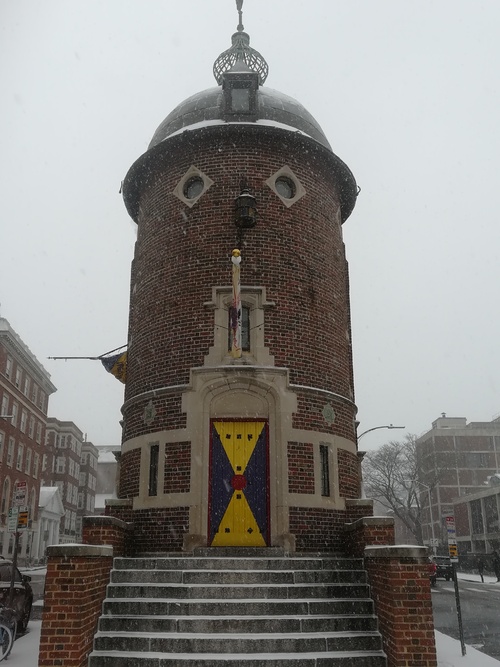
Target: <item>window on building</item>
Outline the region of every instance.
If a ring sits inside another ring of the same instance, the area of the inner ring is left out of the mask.
[[[17,427],[17,423],[18,417],[19,407],[17,403],[13,401],[12,408],[12,412],[11,410],[12,417],[11,422],[12,426]]]
[[[72,485],[71,483],[67,483],[66,490],[66,502],[71,503],[72,495]]]
[[[157,496],[158,480],[158,472],[159,450],[159,444],[152,444],[150,447],[150,455],[149,478],[149,496]]]
[[[77,505],[78,499],[78,488],[75,484],[74,487],[72,484],[72,503],[75,505]]]
[[[320,445],[320,455],[321,477],[321,495],[326,497],[330,497],[330,482],[329,459],[329,449],[328,445]]]
[[[7,356],[6,360],[5,373],[6,377],[9,378],[11,377],[13,364],[13,360],[11,357]]]
[[[29,438],[33,439],[34,435],[35,423],[35,419],[33,415],[30,415],[29,420],[28,432]]]
[[[5,478],[2,489],[1,508],[0,507],[1,514],[7,514],[10,504],[10,497],[11,493],[10,488],[11,487],[9,478]]]
[[[31,448],[27,448],[26,454],[25,465],[25,473],[29,475],[31,474],[32,451]]]
[[[472,533],[477,535],[478,534],[482,534],[484,531],[483,517],[482,514],[481,502],[479,499],[471,501],[470,506],[471,515]]]
[[[47,454],[43,454],[42,461],[42,472],[45,472],[47,468],[48,462],[48,458]]]
[[[43,391],[40,390],[38,393],[38,407],[43,410],[44,406],[45,395]]]
[[[486,527],[486,533],[493,533],[498,532],[499,520],[498,510],[497,503],[497,494],[485,497],[484,500],[484,511]]]
[[[36,442],[40,444],[41,443],[42,425],[40,422],[37,422],[36,433]]]
[[[242,305],[241,310],[241,347],[242,351],[250,352],[250,309],[248,306]],[[231,351],[232,347],[232,342],[233,330],[237,323],[237,314],[234,308],[231,305],[228,310],[228,350]]]
[[[31,398],[32,402],[36,404],[37,400],[38,392],[38,386],[34,383],[33,382],[31,394]]]
[[[81,486],[85,486],[86,482],[86,474],[84,473],[80,473],[79,478],[79,485]]]
[[[56,462],[56,472],[59,474],[64,474],[66,469],[66,463],[65,458],[61,456],[62,457],[57,457]]]
[[[85,493],[82,492],[78,493],[78,509],[84,509],[84,494]]]
[[[30,379],[28,375],[26,373],[25,375],[23,387],[23,392],[25,396],[28,396],[29,394],[30,383]]]
[[[20,471],[22,471],[23,460],[24,456],[24,445],[21,443],[18,444],[17,456],[16,469]]]
[[[9,395],[4,393],[2,399],[1,410],[1,414],[4,415],[9,415]]]
[[[0,463],[3,463],[4,451],[5,435],[4,433],[0,431]]]
[[[16,387],[19,388],[21,383],[21,376],[22,372],[19,366],[16,368],[15,377],[15,382],[14,382]]]
[[[9,439],[7,453],[7,466],[12,467],[13,467],[14,459],[15,441],[14,437],[10,436]]]
[[[21,413],[20,426],[20,430],[24,433],[26,432],[28,419],[28,415],[26,410],[22,408]]]
[[[34,453],[33,464],[33,476],[35,479],[38,478],[39,470],[39,464],[40,458],[38,453]]]

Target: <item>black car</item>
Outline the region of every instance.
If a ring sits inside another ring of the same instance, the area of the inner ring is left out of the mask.
[[[33,592],[30,585],[31,577],[21,574],[16,567],[14,573],[13,597],[11,605],[9,601],[10,587],[13,568],[13,562],[4,558],[0,562],[0,604],[9,607],[14,610],[13,616],[17,623],[17,633],[25,632],[30,618],[33,600]]]
[[[436,564],[436,578],[443,578],[447,581],[452,580],[452,564],[450,558],[446,556],[434,556],[433,560]]]

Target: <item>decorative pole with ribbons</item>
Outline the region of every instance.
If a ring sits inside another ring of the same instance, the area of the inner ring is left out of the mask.
[[[232,295],[233,297],[230,312],[231,349],[231,353],[234,358],[241,358],[242,354],[242,314],[240,288],[240,273],[241,253],[239,249],[233,249],[231,258],[232,264]]]

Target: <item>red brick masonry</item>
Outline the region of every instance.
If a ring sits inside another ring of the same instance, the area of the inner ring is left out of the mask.
[[[50,545],[47,550],[48,559],[42,624],[39,654],[39,667],[86,667],[89,653],[92,649],[93,641],[113,561],[113,548],[109,546],[81,545]]]
[[[365,563],[371,587],[371,595],[374,600],[389,667],[436,667],[437,663],[431,595],[426,547],[402,546],[371,547],[367,546],[365,550]]]

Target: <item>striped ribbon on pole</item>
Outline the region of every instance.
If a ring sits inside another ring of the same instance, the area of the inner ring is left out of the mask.
[[[240,273],[241,253],[239,249],[233,249],[231,258],[232,264],[232,284],[233,298],[230,312],[231,346],[231,353],[234,358],[241,358],[242,352],[242,314],[240,288]]]

